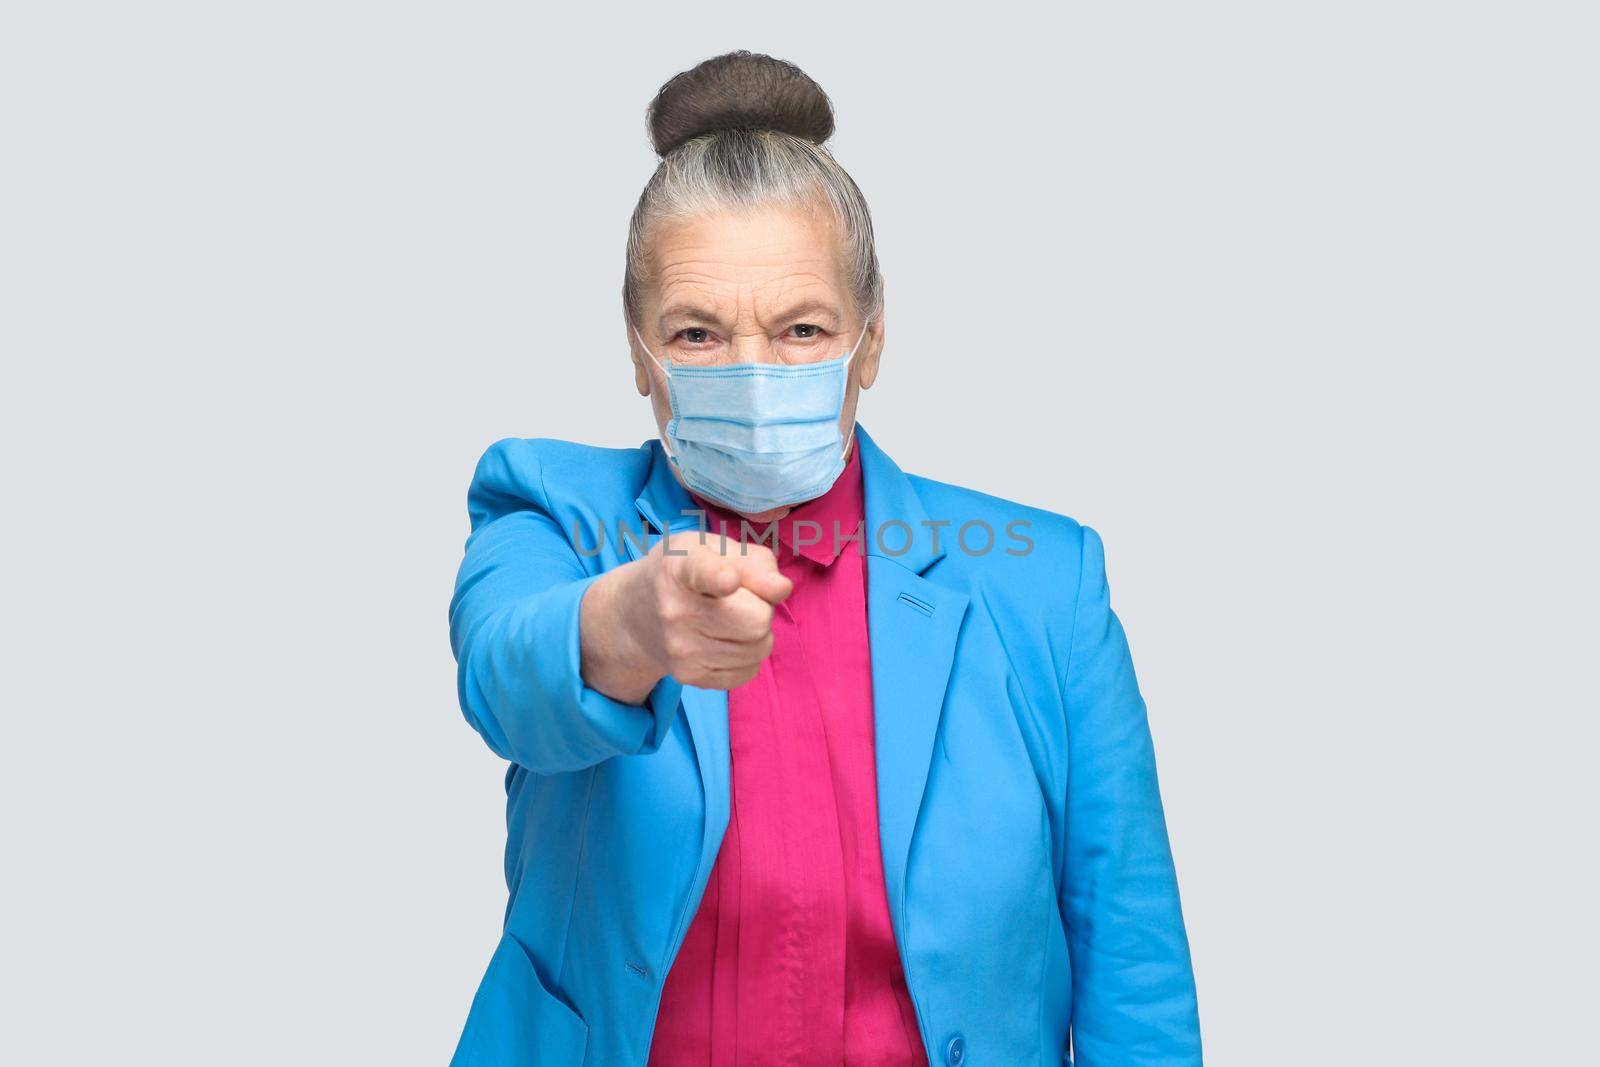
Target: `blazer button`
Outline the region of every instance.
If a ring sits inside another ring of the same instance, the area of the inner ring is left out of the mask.
[[[958,1034],[951,1037],[946,1045],[945,1057],[948,1067],[960,1067],[965,1061],[965,1043],[962,1035]]]

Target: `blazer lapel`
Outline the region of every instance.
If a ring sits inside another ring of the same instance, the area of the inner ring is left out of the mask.
[[[945,554],[908,478],[858,424],[856,436],[862,455],[866,508],[867,597],[873,695],[880,842],[888,900],[898,940],[904,945],[905,878],[911,845],[931,763],[935,738],[961,626],[969,603],[968,595],[934,583],[922,575]]]

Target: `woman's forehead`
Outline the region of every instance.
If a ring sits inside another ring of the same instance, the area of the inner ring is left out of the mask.
[[[805,303],[842,313],[847,295],[834,227],[816,213],[774,208],[744,212],[701,215],[665,224],[657,234],[654,247],[657,314],[695,312],[726,316],[744,303],[768,315],[780,315]]]

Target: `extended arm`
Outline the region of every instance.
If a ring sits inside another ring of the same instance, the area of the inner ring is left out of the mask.
[[[617,574],[588,575],[555,522],[536,507],[506,513],[476,528],[469,539],[450,609],[451,640],[458,664],[458,691],[463,714],[497,754],[538,773],[576,770],[616,755],[653,751],[662,742],[677,707],[681,685],[658,671],[646,684],[638,681],[648,668],[634,673],[635,683],[619,700],[586,682],[583,670],[584,622],[594,631],[593,642],[612,648],[624,640],[602,617],[583,618],[582,605],[592,586]]]
[[[771,649],[771,610],[792,588],[765,546],[730,551],[720,538],[707,543],[693,533],[658,542],[644,558],[590,575],[550,512],[537,469],[511,477],[500,445],[485,455],[468,496],[474,525],[458,575],[450,610],[451,643],[458,662],[458,691],[463,714],[496,753],[539,774],[580,769],[614,756],[656,751],[669,729],[684,684],[726,689],[748,680]]]

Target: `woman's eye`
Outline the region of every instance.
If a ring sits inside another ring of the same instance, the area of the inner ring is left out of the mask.
[[[800,331],[797,336],[803,339],[807,339],[816,336],[820,331],[820,327],[812,324],[802,324],[794,325],[793,330]]]
[[[710,337],[709,330],[702,328],[687,328],[681,332],[685,340],[692,344],[702,344],[709,340]]]

